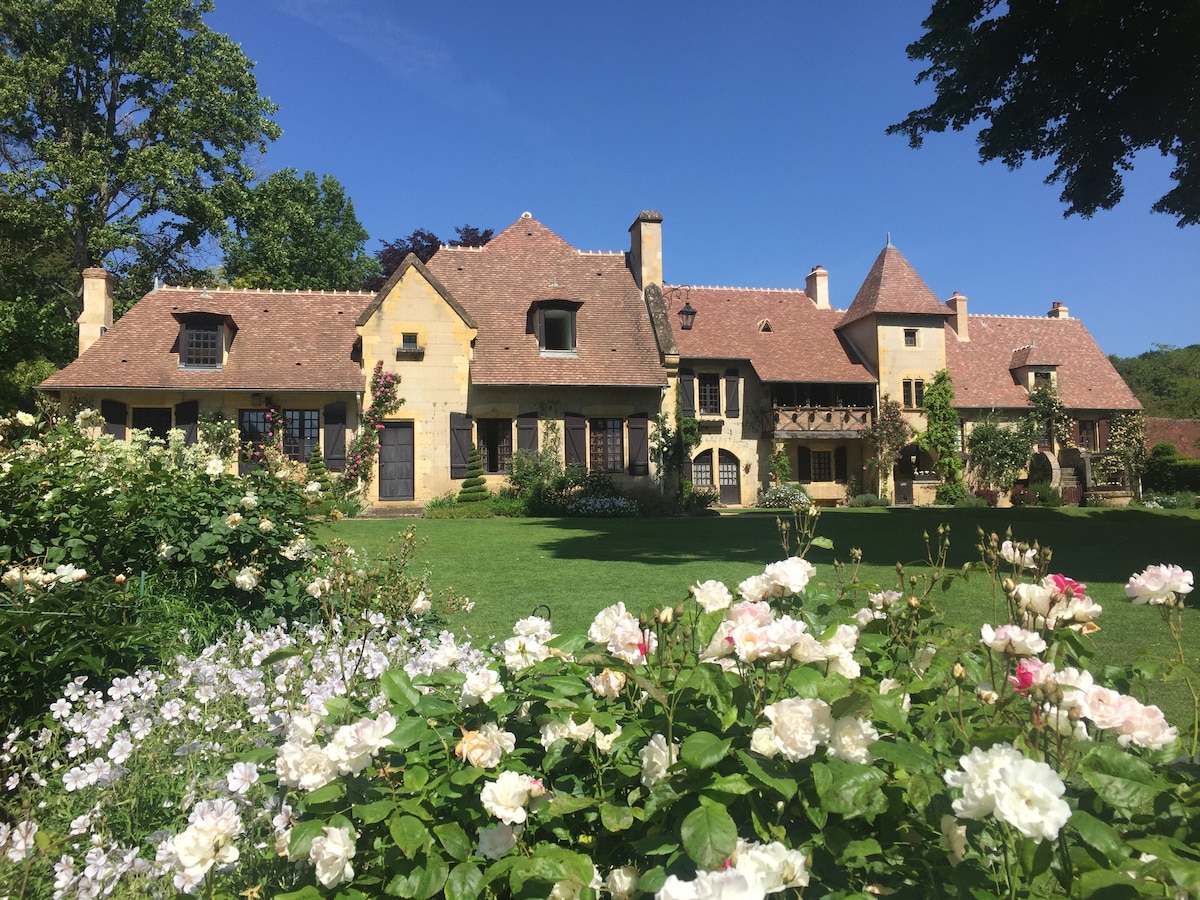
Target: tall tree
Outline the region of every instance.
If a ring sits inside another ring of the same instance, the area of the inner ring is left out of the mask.
[[[410,253],[415,254],[423,263],[428,261],[445,242],[429,230],[420,228],[391,242],[381,240],[382,248],[375,254],[380,263],[382,270],[381,276],[376,279],[368,281],[364,286],[369,290],[378,290]],[[451,247],[482,247],[494,236],[494,229],[481,229],[467,224],[455,228],[456,238],[448,242]]]
[[[929,133],[963,129],[977,121],[986,123],[977,136],[982,161],[1001,160],[1014,170],[1028,159],[1052,158],[1054,167],[1046,183],[1061,182],[1065,215],[1091,216],[1099,209],[1111,209],[1123,196],[1122,172],[1130,169],[1136,152],[1153,148],[1174,158],[1173,187],[1152,208],[1176,217],[1180,226],[1200,223],[1200,9],[1196,0],[1033,0],[1016,4],[1001,0],[936,0],[923,24],[926,33],[907,48],[910,59],[929,62],[916,81],[933,81],[935,102],[911,113],[887,132],[905,134],[916,148]]]
[[[352,204],[339,181],[329,174],[318,177],[310,170],[300,177],[295,169],[284,169],[251,188],[241,213],[236,217],[234,231],[223,238],[225,277],[241,287],[272,287],[282,289],[356,289],[379,273],[379,262],[364,249],[368,235],[356,216]]]
[[[120,253],[165,259],[221,228],[242,195],[241,185],[251,177],[243,158],[250,148],[262,149],[281,132],[270,118],[276,107],[259,95],[251,63],[230,38],[210,30],[202,17],[212,9],[212,0],[0,0],[0,185],[15,196],[33,199],[55,211],[66,223],[76,272]]]

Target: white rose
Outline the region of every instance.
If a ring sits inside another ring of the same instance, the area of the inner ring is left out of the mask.
[[[524,823],[527,816],[525,807],[535,787],[535,781],[540,789],[540,782],[526,775],[511,771],[505,771],[500,773],[496,780],[485,785],[480,794],[481,803],[487,811],[506,824],[512,825]]]
[[[18,423],[26,427],[32,427],[35,423],[35,419],[33,415],[23,411],[18,411],[15,417]]]
[[[286,742],[277,750],[276,769],[280,783],[287,787],[293,787],[305,791],[314,791],[332,781],[337,776],[337,763],[321,748],[312,744],[301,744]]]
[[[1125,589],[1126,595],[1132,599],[1135,604],[1161,605],[1173,595],[1184,595],[1192,591],[1194,579],[1191,571],[1183,570],[1179,565],[1151,565],[1143,572],[1130,577]]]
[[[208,476],[218,476],[224,473],[225,469],[225,465],[224,461],[217,457],[213,457],[208,460],[205,471]]]
[[[522,826],[512,826],[504,823],[500,823],[480,829],[478,833],[479,838],[476,850],[476,854],[491,860],[500,859],[512,850],[523,830]]]
[[[732,596],[727,587],[722,582],[714,580],[708,580],[702,583],[698,583],[693,587],[692,592],[696,600],[706,613],[709,613],[728,608],[733,600]]]
[[[830,756],[858,764],[870,764],[874,758],[869,749],[870,745],[879,739],[878,733],[869,721],[855,717],[843,717],[834,721],[828,745]]]
[[[639,881],[639,875],[636,868],[627,865],[610,871],[604,881],[605,888],[615,900],[629,900],[637,889]]]
[[[809,885],[809,875],[806,863],[806,856],[803,852],[785,847],[781,842],[758,844],[739,839],[732,858],[735,869],[752,883],[762,886],[766,893],[774,893],[791,888],[800,888]]]
[[[800,557],[791,557],[786,560],[773,563],[767,566],[763,574],[772,587],[772,595],[777,596],[787,596],[797,594],[804,590],[806,585],[816,570],[812,564]]]
[[[313,839],[310,849],[309,858],[314,865],[317,880],[325,887],[331,887],[353,878],[354,870],[350,862],[356,853],[354,837],[348,828],[323,827],[322,834]]]
[[[423,615],[429,612],[431,608],[431,603],[427,598],[424,591],[421,591],[411,605],[411,610],[414,615]]]
[[[260,579],[260,575],[258,571],[252,567],[248,566],[240,570],[234,580],[235,585],[240,589],[248,592],[254,590],[257,586]]]
[[[505,692],[498,673],[490,669],[483,668],[471,671],[467,676],[461,689],[460,698],[461,705],[468,706],[479,704],[488,704],[497,696]]]
[[[1013,826],[1025,837],[1053,841],[1071,816],[1070,806],[1062,798],[1066,786],[1048,764],[1022,758],[1001,769],[1001,781],[995,792],[994,814],[997,819]]]
[[[775,747],[789,761],[795,762],[812,756],[820,744],[829,740],[833,723],[829,705],[821,700],[805,698],[790,698],[765,707],[763,711],[772,724]]]
[[[1045,651],[1047,646],[1043,638],[1037,633],[1023,629],[1015,625],[1006,624],[994,629],[989,623],[981,626],[981,642],[997,653],[1019,656],[1033,656]]]
[[[670,767],[678,759],[678,748],[674,746],[668,746],[665,736],[656,733],[650,740],[638,753],[642,764],[641,781],[644,786],[651,788],[666,778]]]
[[[587,681],[597,696],[606,699],[613,700],[617,699],[627,683],[627,677],[625,673],[605,668],[599,674],[588,676]]]

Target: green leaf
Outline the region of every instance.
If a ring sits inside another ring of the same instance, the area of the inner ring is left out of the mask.
[[[421,693],[414,688],[409,677],[402,669],[394,668],[388,668],[380,678],[380,684],[386,696],[395,704],[390,711],[394,714],[410,711],[416,707],[421,697]]]
[[[784,775],[779,771],[783,768],[777,761],[768,761],[760,762],[759,758],[746,751],[738,750],[737,755],[747,772],[757,780],[767,786],[772,788],[785,799],[789,800],[796,796],[798,789],[798,784],[795,780]],[[768,766],[775,771],[768,771]]]
[[[388,798],[367,804],[354,805],[351,810],[354,817],[364,824],[373,824],[386,818],[395,808],[394,802]]]
[[[446,900],[475,900],[481,896],[485,879],[482,869],[476,864],[462,862],[450,871],[445,886]]]
[[[686,816],[681,827],[681,835],[684,848],[688,855],[698,867],[705,869],[718,869],[729,859],[735,849],[738,835],[736,826],[732,818],[723,806],[712,804],[699,806]]]
[[[937,764],[932,754],[923,746],[913,742],[890,740],[879,740],[871,746],[871,752],[876,758],[890,761],[898,767],[914,771],[928,771],[936,769]]]
[[[271,653],[260,663],[260,668],[264,669],[275,664],[294,657],[301,655],[302,650],[293,646],[288,648],[282,648]]]
[[[685,739],[680,748],[680,758],[690,769],[701,770],[710,768],[718,763],[727,756],[732,743],[732,739],[723,739],[706,732],[696,732]]]
[[[288,843],[288,857],[293,858],[307,859],[311,848],[312,840],[321,834],[325,826],[324,820],[303,820],[292,827]]]
[[[414,816],[398,814],[392,816],[388,822],[389,831],[398,848],[410,859],[414,857],[418,851],[423,850],[430,839],[430,834],[425,824]]]
[[[1033,879],[1048,871],[1053,857],[1053,844],[1048,841],[1022,838],[1019,847],[1019,857],[1022,870],[1027,878]]]
[[[562,675],[560,676],[548,676],[540,678],[529,689],[532,694],[551,698],[575,696],[590,692],[591,688],[582,678],[572,676]]]
[[[440,844],[453,859],[461,861],[468,859],[473,850],[473,844],[462,827],[456,821],[434,826],[433,831]]]
[[[601,821],[605,828],[612,833],[629,829],[634,824],[634,812],[628,807],[605,802],[600,807]]]
[[[887,780],[886,774],[875,768],[832,759],[825,763],[813,765],[814,780],[824,809],[851,817],[861,816],[871,819],[886,809],[888,800],[882,789]]]
[[[325,804],[339,799],[345,794],[345,782],[342,780],[335,780],[312,792],[307,795],[306,801],[309,806]]]
[[[404,750],[417,743],[432,731],[424,718],[411,716],[400,720],[395,729],[388,735],[395,749]]]
[[[554,794],[546,808],[546,815],[551,818],[560,817],[596,806],[597,801],[587,797],[577,797],[566,794]]]
[[[1132,816],[1152,803],[1159,792],[1158,780],[1152,768],[1143,760],[1110,745],[1093,745],[1079,763],[1079,773],[1103,801],[1124,816]]]
[[[1082,810],[1075,810],[1071,816],[1070,823],[1078,832],[1085,845],[1097,853],[1092,855],[1116,866],[1128,857],[1128,850],[1119,832],[1108,824]]]
[[[715,778],[704,787],[704,794],[719,793],[738,796],[756,792],[758,788],[750,783],[744,774],[737,773],[726,776],[722,776]]]

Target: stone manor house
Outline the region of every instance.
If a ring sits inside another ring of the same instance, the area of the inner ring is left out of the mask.
[[[1079,320],[1055,302],[1045,317],[968,314],[966,296],[939,299],[894,245],[883,248],[846,310],[833,308],[827,271],[814,266],[801,289],[698,287],[664,282],[661,214],[645,210],[631,225],[628,251],[581,252],[527,213],[481,248],[442,247],[425,265],[411,255],[377,293],[157,287],[114,324],[110,275],[100,268],[85,271],[78,359],[40,385],[43,391],[99,409],[113,436],[141,427],[161,436],[177,427],[193,440],[201,413],[218,412],[237,422],[245,440],[265,432],[268,409],[286,418],[285,453],[301,461],[319,446],[329,469],[339,469],[369,399],[370,377],[377,363],[400,376],[404,404],[382,424],[377,471],[365,498],[374,503],[424,502],[458,488],[470,448],[477,445],[493,488],[503,484],[512,453],[557,444],[565,463],[611,474],[618,483],[636,484],[656,477],[651,425],[659,412],[696,416],[703,436],[685,471],[696,485],[718,488],[723,505],[750,505],[770,480],[770,458],[778,447],[787,453],[793,476],[821,503],[843,502],[849,488],[883,488],[897,503],[930,502],[936,485],[930,460],[913,444],[881,484],[863,483],[870,451],[862,437],[886,396],[901,402],[911,425],[920,431],[924,385],[943,367],[953,375],[963,445],[973,423],[990,414],[1013,420],[1029,412],[1027,392],[1040,384],[1054,385],[1072,420],[1076,446],[1086,452],[1106,449],[1111,416],[1141,406]],[[1062,448],[1044,443],[1057,476]]]

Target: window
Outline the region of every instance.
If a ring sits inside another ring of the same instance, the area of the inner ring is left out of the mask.
[[[222,326],[218,323],[206,323],[190,322],[182,325],[180,340],[180,368],[220,368],[222,363]]]
[[[912,328],[907,328],[903,330],[904,346],[914,348],[918,346],[918,329]]]
[[[153,437],[165,440],[169,439],[169,433],[172,427],[172,409],[168,408],[133,408],[132,413],[131,427],[135,429],[144,429],[150,431]]]
[[[832,459],[832,451],[820,450],[813,450],[811,454],[811,481],[816,482],[828,482],[833,480]]]
[[[590,419],[590,443],[589,450],[591,471],[614,472],[621,472],[624,466],[623,439],[623,420],[618,418]]]
[[[903,381],[903,407],[909,409],[921,408],[923,404],[924,382],[919,379],[907,379]]]
[[[285,423],[283,447],[285,455],[296,461],[307,461],[314,448],[319,445],[319,411],[315,410],[285,410]]]
[[[707,450],[696,456],[692,464],[692,483],[698,487],[711,487],[716,486],[713,477],[713,450]]]
[[[720,415],[720,377],[716,374],[700,373],[698,377],[698,410],[701,415]]]
[[[477,424],[478,432],[478,447],[486,473],[508,473],[512,451],[512,419],[479,419]]]
[[[540,303],[537,310],[537,326],[539,341],[539,347],[543,354],[552,355],[574,355],[576,351],[576,336],[575,317],[577,305],[563,302]]]
[[[403,333],[402,338],[401,349],[405,351],[414,351],[418,350],[418,337],[416,333]]]
[[[1079,420],[1078,424],[1079,430],[1078,444],[1080,449],[1090,451],[1094,451],[1098,449],[1096,442],[1096,424],[1095,420]]]
[[[1046,387],[1050,387],[1052,383],[1052,375],[1050,371],[1033,371],[1033,380],[1034,388]]]

